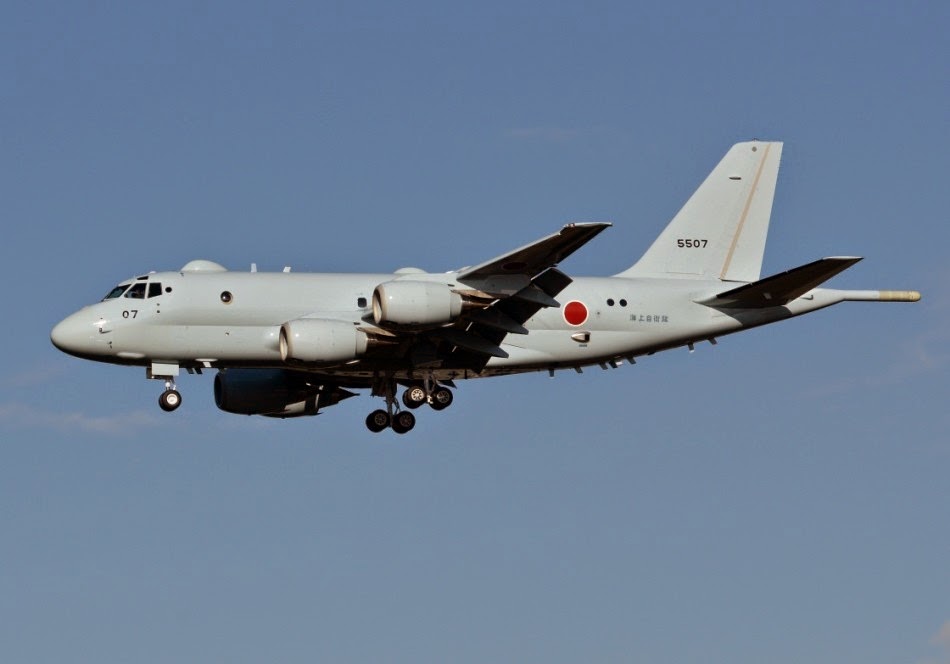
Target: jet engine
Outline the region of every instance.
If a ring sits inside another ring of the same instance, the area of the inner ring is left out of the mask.
[[[238,368],[219,371],[214,381],[214,398],[218,408],[230,413],[250,415],[261,415],[280,418],[316,415],[319,408],[333,405],[354,394],[333,385],[312,385],[303,375],[281,369],[246,369]]]
[[[373,316],[377,325],[436,326],[452,322],[461,314],[463,302],[461,295],[452,291],[447,284],[422,281],[389,281],[378,285],[373,294]]]
[[[280,330],[279,341],[281,357],[284,361],[293,360],[307,362],[343,362],[355,359],[365,353],[369,344],[367,335],[348,322],[322,319],[296,319],[283,324]]]

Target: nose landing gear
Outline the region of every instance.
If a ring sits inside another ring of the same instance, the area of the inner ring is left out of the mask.
[[[154,361],[146,367],[146,379],[164,380],[165,386],[164,392],[160,395],[158,400],[160,408],[166,412],[171,412],[177,409],[181,405],[182,399],[181,394],[177,391],[175,383],[175,377],[179,375],[180,368],[178,363]]]
[[[182,399],[181,394],[176,390],[173,382],[169,380],[170,381],[166,381],[166,389],[160,396],[158,400],[160,408],[166,412],[171,412],[175,410],[181,405]]]

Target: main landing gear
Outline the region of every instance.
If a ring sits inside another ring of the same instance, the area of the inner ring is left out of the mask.
[[[396,385],[395,380],[390,379],[385,381],[382,391],[373,389],[375,395],[384,397],[386,401],[386,410],[378,409],[369,414],[366,419],[366,427],[375,434],[391,427],[395,433],[402,434],[407,433],[415,426],[416,418],[410,410],[414,410],[427,403],[435,410],[443,410],[453,403],[453,394],[448,388],[434,383],[430,385],[422,384],[412,384],[404,391],[401,399],[402,403],[408,410],[399,410],[396,395]]]
[[[390,426],[396,433],[403,434],[409,431],[415,426],[416,418],[410,411],[400,411],[391,416],[386,410],[379,409],[372,412],[366,419],[367,428],[374,433],[379,433]]]
[[[402,397],[403,404],[408,408],[415,409],[427,403],[435,410],[442,410],[448,407],[453,402],[453,394],[449,389],[442,386],[437,386],[432,390],[427,392],[423,386],[415,385],[406,389]]]

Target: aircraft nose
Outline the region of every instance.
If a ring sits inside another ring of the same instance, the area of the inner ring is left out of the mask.
[[[98,332],[94,323],[89,316],[79,312],[68,317],[61,321],[51,330],[50,337],[53,345],[60,350],[69,354],[86,353],[90,352],[95,346],[95,336]]]

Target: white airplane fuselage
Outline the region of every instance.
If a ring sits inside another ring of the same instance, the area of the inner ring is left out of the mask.
[[[161,283],[162,294],[140,299],[118,297],[85,307],[57,325],[51,336],[57,347],[83,358],[119,364],[148,366],[153,362],[176,362],[185,367],[282,367],[288,364],[282,359],[279,342],[280,327],[286,322],[317,313],[361,327],[371,315],[370,300],[376,285],[401,277],[396,274],[245,273],[229,272],[215,273],[164,272],[147,274],[148,283]],[[578,277],[560,294],[561,308],[544,308],[524,323],[529,334],[509,334],[501,346],[509,357],[491,357],[483,371],[473,372],[451,366],[432,368],[437,379],[453,379],[592,365],[624,359],[706,340],[829,306],[846,298],[840,291],[817,289],[783,307],[725,312],[696,303],[722,290],[722,283],[677,279],[633,279],[618,277]],[[326,362],[314,369],[343,377],[369,378],[375,370],[357,356],[342,362]],[[422,278],[454,286],[453,273],[441,274],[411,274],[413,281]],[[588,315],[567,321],[565,305],[580,302]],[[397,378],[411,378],[418,370],[409,365],[394,370]]]
[[[640,259],[628,269],[612,277],[572,277],[557,269],[564,259],[611,225],[603,222],[567,224],[558,232],[480,264],[453,272],[431,273],[409,268],[392,273],[349,274],[233,272],[206,260],[193,261],[178,271],[151,273],[122,282],[101,301],[66,318],[51,331],[52,342],[63,351],[90,360],[147,367],[147,377],[164,379],[167,387],[158,402],[165,411],[175,410],[182,402],[174,382],[180,371],[220,370],[215,379],[215,403],[227,412],[282,417],[314,415],[365,388],[386,399],[386,409],[371,412],[365,424],[373,431],[408,432],[416,422],[410,411],[426,403],[438,411],[450,405],[455,380],[525,372],[615,366],[645,354],[705,341],[824,308],[842,301],[912,302],[921,299],[917,291],[845,291],[818,287],[861,259],[847,256],[828,257],[762,279],[761,270],[783,144],[754,141],[734,145]],[[395,395],[403,387],[403,411]]]

